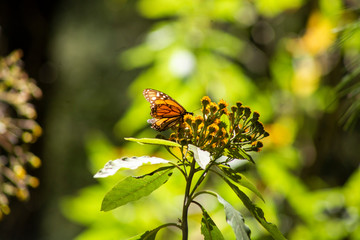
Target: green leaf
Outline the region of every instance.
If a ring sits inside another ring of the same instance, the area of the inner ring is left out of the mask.
[[[211,159],[210,157],[210,153],[206,151],[202,150],[194,145],[190,144],[188,145],[188,149],[194,153],[194,158],[195,160],[202,169],[205,169],[209,163]]]
[[[180,228],[180,226],[178,224],[174,223],[166,223],[168,224],[164,224],[152,230],[146,231],[145,233],[137,235],[126,240],[155,240],[155,238],[159,230],[163,228],[171,226],[175,226]]]
[[[140,235],[140,234],[135,236],[128,239],[126,240],[155,240],[155,238],[158,232],[161,228],[162,227],[158,227],[158,228],[151,230],[147,231],[144,233]]]
[[[202,207],[203,215],[201,222],[201,232],[204,237],[205,240],[220,240],[224,239],[224,238],[221,232],[213,221],[210,217],[206,210],[203,208]]]
[[[218,201],[224,206],[225,213],[227,222],[232,228],[235,234],[237,240],[250,240],[250,230],[247,225],[246,225],[242,216],[240,212],[235,209],[231,204],[224,200],[221,196],[217,194]]]
[[[239,148],[238,151],[239,149],[239,154],[244,158],[250,162],[251,162],[255,164],[254,160],[252,159],[251,155],[247,154],[243,149]]]
[[[239,147],[240,148],[229,148],[225,149],[224,155],[230,157],[230,158],[241,159],[245,159],[249,161],[250,162],[255,164],[255,163],[251,156],[244,151],[244,150]]]
[[[223,178],[227,183],[230,186],[246,207],[256,219],[271,235],[275,240],[284,240],[286,239],[279,230],[275,224],[266,221],[263,210],[255,205],[247,196],[246,194],[241,191],[238,187],[231,183],[231,181],[224,177]]]
[[[138,177],[134,177],[130,176],[121,181],[108,192],[105,196],[102,203],[101,210],[104,211],[108,211],[114,209],[118,207],[126,204],[129,202],[137,200],[143,197],[148,195],[155,190],[165,183],[170,177],[172,173],[173,166],[167,167],[160,168],[149,174]]]
[[[228,167],[220,166],[219,167],[224,174],[235,183],[240,185],[250,190],[256,194],[259,198],[265,202],[265,201],[261,194],[253,184],[243,175]]]
[[[111,161],[111,160],[106,163],[103,168],[98,171],[94,176],[94,178],[102,178],[110,176],[115,174],[119,169],[123,168],[132,169],[136,169],[141,166],[145,164],[162,164],[170,162],[161,158],[153,157],[143,156],[141,157],[132,157],[130,158],[126,157],[119,159],[118,159]]]
[[[175,142],[170,141],[162,139],[152,138],[139,138],[141,139],[135,138],[123,138],[126,140],[136,142],[140,144],[147,144],[160,145],[174,147],[181,147],[181,145]]]

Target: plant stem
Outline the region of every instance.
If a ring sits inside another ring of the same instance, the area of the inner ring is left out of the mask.
[[[210,163],[202,173],[195,185],[191,193],[190,194],[190,195],[193,199],[196,189],[198,188],[205,178],[205,177],[213,164],[214,164],[214,161],[210,162]]]
[[[185,192],[183,205],[182,220],[181,229],[182,227],[182,240],[188,240],[188,210],[192,200],[191,201],[190,193],[192,180],[195,173],[195,161],[194,159],[191,163],[190,170],[187,180]]]

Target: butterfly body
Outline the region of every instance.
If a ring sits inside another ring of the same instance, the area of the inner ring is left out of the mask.
[[[186,111],[184,107],[183,107],[176,101],[165,93],[152,89],[146,89],[142,92],[145,98],[150,104],[151,111],[150,114],[153,118],[148,120],[148,123],[150,123],[152,128],[158,131],[163,131],[168,129],[178,124],[183,122],[183,119],[186,114],[193,114]]]

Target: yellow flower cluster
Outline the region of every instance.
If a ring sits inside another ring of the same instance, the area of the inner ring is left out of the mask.
[[[269,135],[264,129],[263,124],[258,121],[260,115],[256,112],[251,112],[250,108],[242,106],[241,102],[237,102],[236,105],[232,106],[230,111],[227,109],[228,105],[224,100],[220,100],[219,103],[212,102],[208,96],[206,96],[201,99],[202,109],[202,116],[184,115],[184,121],[179,127],[176,132],[172,133],[169,140],[175,141],[183,145],[192,144],[197,146],[204,150],[208,151],[215,156],[219,156],[226,151],[234,158],[242,157],[236,153],[239,152],[259,151],[263,145],[259,140]]]

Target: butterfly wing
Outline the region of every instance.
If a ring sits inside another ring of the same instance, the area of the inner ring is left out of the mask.
[[[148,102],[150,103],[151,111],[151,116],[155,118],[170,117],[174,117],[178,115],[184,115],[187,113],[185,109],[177,102],[172,98],[166,94],[162,92],[152,89],[146,89],[142,92]]]
[[[159,131],[163,131],[177,124],[182,121],[184,115],[188,113],[181,105],[165,93],[152,89],[144,89],[143,94],[146,99],[150,104],[151,110],[151,116],[154,118],[149,120],[148,121],[155,130]]]
[[[172,118],[160,118],[162,119],[155,118],[149,119],[147,122],[152,125],[150,126],[154,129],[158,131],[163,131],[172,127],[179,123],[181,119],[181,117],[174,117]]]

